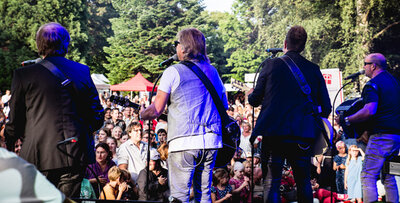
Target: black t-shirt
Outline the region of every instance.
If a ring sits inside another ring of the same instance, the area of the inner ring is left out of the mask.
[[[362,93],[363,101],[365,104],[373,102],[377,102],[378,104],[377,111],[375,115],[370,118],[368,123],[369,129],[373,134],[381,133],[394,134],[400,134],[400,85],[398,81],[390,74],[386,70],[369,81],[365,86]]]

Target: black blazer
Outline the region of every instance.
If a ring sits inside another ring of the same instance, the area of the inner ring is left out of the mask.
[[[92,132],[101,127],[104,115],[102,107],[99,100],[98,93],[91,78],[89,67],[62,57],[45,57],[51,62],[76,84],[77,93],[77,101],[72,100],[70,94],[66,88],[63,88],[58,80],[50,71],[40,64],[36,64],[20,68],[14,71],[11,90],[9,121],[6,125],[5,134],[8,148],[12,148],[15,141],[19,138],[23,138],[23,143],[20,156],[37,167],[41,171],[53,169],[69,167],[78,165],[80,160],[87,164],[88,158],[93,160],[94,153]],[[70,158],[56,148],[57,143],[73,136],[78,137],[78,142],[64,145],[60,147],[75,158]]]
[[[312,120],[311,113],[311,109],[307,97],[303,94],[297,81],[287,65],[280,58],[275,58],[265,62],[261,71],[255,88],[252,94],[249,95],[248,101],[253,106],[263,105],[252,135],[278,136],[295,137],[292,139],[315,138],[315,127]],[[329,97],[325,82],[318,66],[304,58],[298,53],[289,51],[286,55],[290,56],[302,72],[311,89],[311,95],[314,102],[322,108],[322,116],[327,117],[331,111],[331,106]]]

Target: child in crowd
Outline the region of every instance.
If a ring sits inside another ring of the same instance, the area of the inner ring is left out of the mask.
[[[119,169],[117,166],[113,166],[109,171],[108,173],[108,177],[110,181],[110,182],[106,184],[107,185],[103,187],[104,192],[102,191],[100,195],[100,199],[113,200],[121,200],[122,195],[125,190],[126,192],[127,187],[127,183],[125,182],[120,183],[121,170],[123,169]],[[104,195],[105,192],[105,197]]]
[[[229,181],[229,183],[232,187],[233,192],[232,190],[233,198],[232,196],[233,201],[231,202],[235,202],[242,203],[249,202],[250,197],[249,182],[249,178],[245,176],[244,175],[244,165],[240,162],[235,162],[233,166],[233,176]]]
[[[252,168],[251,163],[251,161],[246,160],[246,161],[243,162],[244,168],[244,175],[249,178],[251,177],[251,171],[252,173],[251,169],[252,171],[251,166]]]
[[[346,166],[344,179],[345,183],[345,190],[346,188],[350,199],[351,197],[353,201],[356,198],[357,202],[361,202],[362,194],[361,175],[362,165],[364,158],[365,155],[363,151],[355,145],[351,145],[349,148],[349,153],[348,157],[346,161]]]
[[[334,159],[333,170],[336,171],[336,181],[337,193],[342,194],[347,194],[347,190],[344,187],[344,173],[346,168],[345,163],[347,158],[346,147],[345,143],[342,141],[338,141],[336,144],[336,148],[338,152],[338,154],[334,156]]]
[[[212,203],[227,203],[232,201],[232,186],[228,184],[229,178],[229,174],[226,170],[222,168],[218,168],[213,172],[213,176],[211,190],[211,197]]]

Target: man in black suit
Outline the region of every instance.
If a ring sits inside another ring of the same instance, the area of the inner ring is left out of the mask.
[[[289,68],[282,59],[276,58],[271,60],[267,60],[264,64],[254,90],[250,90],[248,98],[249,103],[253,106],[258,106],[262,103],[262,109],[259,116],[254,130],[252,134],[251,142],[259,135],[264,135],[262,146],[264,157],[267,152],[271,154],[268,174],[267,189],[264,196],[268,202],[280,202],[279,187],[281,182],[282,168],[285,158],[289,162],[294,171],[294,175],[297,186],[298,202],[312,202],[312,193],[310,181],[310,166],[311,148],[316,136],[320,131],[315,122],[312,113],[314,108],[308,100],[306,95],[302,91],[297,81]],[[327,117],[331,111],[330,101],[324,79],[318,66],[301,56],[300,53],[304,49],[307,38],[307,34],[303,27],[299,26],[294,26],[288,32],[284,44],[284,53],[291,58],[303,74],[311,89],[311,96],[315,105],[320,107],[320,116]],[[263,160],[263,163],[268,163],[268,160]]]
[[[59,77],[57,77],[40,63],[20,68],[14,71],[12,83],[12,96],[10,102],[9,122],[6,124],[5,133],[8,149],[12,148],[16,139],[23,138],[23,145],[19,156],[33,164],[58,188],[69,197],[79,197],[81,181],[83,177],[83,171],[88,161],[94,159],[94,150],[92,133],[101,127],[104,116],[102,107],[99,100],[98,93],[91,78],[89,68],[79,63],[64,58],[67,52],[70,39],[68,31],[61,25],[53,22],[41,26],[36,35],[36,41],[39,55],[45,60],[51,62],[67,77],[72,81],[69,85],[62,86]],[[76,136],[78,142],[67,142],[57,147],[57,143]]]

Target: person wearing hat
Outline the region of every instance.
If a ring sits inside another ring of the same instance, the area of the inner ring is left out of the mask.
[[[163,201],[163,202],[167,201],[170,194],[168,183],[168,171],[161,166],[161,160],[159,152],[155,149],[150,149],[150,159],[149,168],[150,174],[148,182],[148,187],[149,193],[147,196],[146,190],[147,168],[140,171],[137,182],[139,191],[139,200],[158,201]]]

